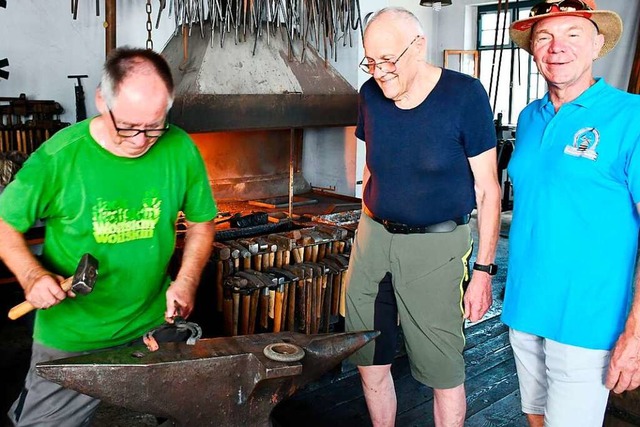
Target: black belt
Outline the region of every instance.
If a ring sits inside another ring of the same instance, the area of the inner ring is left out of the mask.
[[[374,221],[379,223],[389,232],[393,234],[406,234],[429,233],[442,233],[454,231],[458,225],[468,224],[471,215],[467,215],[427,226],[415,226],[382,219],[374,216],[365,205],[363,208],[363,212]]]

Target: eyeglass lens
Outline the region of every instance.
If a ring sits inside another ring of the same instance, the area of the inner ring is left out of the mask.
[[[362,60],[360,64],[360,68],[365,72],[372,75],[374,74],[376,68],[380,69],[383,73],[389,73],[395,71],[397,67],[396,64],[401,58],[408,50],[409,48],[420,36],[418,34],[411,42],[398,56],[395,60],[388,60],[377,62],[373,61],[366,57]]]
[[[109,114],[117,134],[122,137],[131,138],[136,136],[141,133],[144,133],[145,136],[149,138],[156,138],[162,136],[165,132],[169,130],[167,123],[164,128],[156,129],[144,129],[124,128],[120,128],[117,126],[115,118],[111,110],[109,108]]]

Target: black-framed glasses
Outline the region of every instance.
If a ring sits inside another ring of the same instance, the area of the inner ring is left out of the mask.
[[[417,35],[395,60],[388,60],[377,62],[365,56],[358,66],[365,72],[372,75],[374,74],[376,68],[380,69],[382,72],[387,73],[394,72],[397,68],[396,64],[408,50],[414,42],[420,38],[420,35]]]
[[[127,138],[131,138],[136,136],[143,132],[146,138],[158,138],[160,137],[169,130],[169,126],[167,122],[164,128],[156,129],[146,129],[124,128],[120,128],[116,125],[116,121],[112,112],[111,109],[107,109],[111,118],[113,125],[116,131],[118,136]]]
[[[585,11],[592,10],[591,7],[584,2],[580,0],[560,0],[552,3],[546,2],[540,3],[532,7],[530,11],[530,17],[533,17],[541,15],[548,14],[552,12],[562,12]]]

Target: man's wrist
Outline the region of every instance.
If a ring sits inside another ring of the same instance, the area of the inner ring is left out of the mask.
[[[492,263],[490,264],[484,264],[474,263],[473,266],[473,270],[485,272],[491,276],[493,276],[497,273],[498,269],[497,265]]]

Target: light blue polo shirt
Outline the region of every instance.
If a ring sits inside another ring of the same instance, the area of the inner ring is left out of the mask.
[[[573,102],[564,104],[556,114],[548,95],[530,104],[519,116],[514,153],[508,167],[514,190],[513,220],[510,229],[508,274],[502,321],[512,328],[567,344],[594,349],[611,349],[623,329],[632,299],[634,270],[640,221],[636,206],[640,201],[640,96],[626,93],[610,86],[601,78]]]

